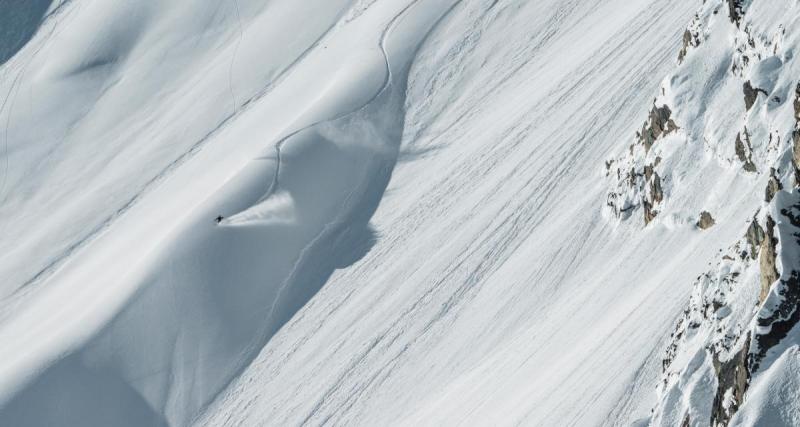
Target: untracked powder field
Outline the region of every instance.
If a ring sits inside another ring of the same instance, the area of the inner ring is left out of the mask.
[[[0,427],[367,426],[800,426],[800,58],[800,3],[792,0],[0,0]]]

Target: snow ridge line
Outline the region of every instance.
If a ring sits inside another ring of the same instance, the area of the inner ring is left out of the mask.
[[[447,305],[442,311],[437,318],[433,319],[427,324],[425,325],[424,329],[421,334],[413,339],[410,343],[406,344],[404,348],[392,359],[391,363],[398,359],[411,345],[419,339],[425,334],[427,334],[433,323],[440,320],[451,308],[450,300]],[[417,302],[412,309],[423,302],[435,289],[431,289],[421,298]],[[335,388],[330,390],[325,396],[330,396],[335,392]],[[465,292],[461,289],[457,290],[457,294],[461,294]],[[336,381],[337,384],[343,382],[343,380],[340,376],[340,379]],[[382,336],[388,335],[390,330],[386,330]],[[395,327],[400,322],[395,322],[391,327]],[[454,267],[453,271],[462,265],[460,264]],[[572,152],[572,156],[575,157],[576,153]],[[589,140],[588,136],[583,139]],[[541,198],[545,198],[548,196],[546,195]],[[523,235],[526,233],[518,233]],[[462,295],[458,295],[459,299]],[[453,298],[450,299],[453,300]]]
[[[373,340],[369,346],[352,362],[346,371],[341,374],[336,382],[336,386],[342,384],[345,378],[349,376],[368,356],[389,333],[392,328],[388,328],[380,337]],[[326,225],[322,232],[304,248],[290,275],[287,280],[278,292],[282,292],[291,282],[291,278],[295,275],[307,252],[311,250],[318,240],[322,240],[325,234],[328,233],[342,222],[337,219]],[[397,22],[409,9],[419,3],[419,0],[415,0],[395,17],[382,35],[381,48],[387,62],[389,82],[385,88],[380,91],[377,95],[360,109],[361,110],[373,102],[377,97],[381,95],[391,82],[391,68],[388,62],[388,54],[385,47],[386,38]],[[300,423],[300,425],[307,425],[316,414],[324,407],[326,400],[335,393],[338,388],[335,386],[328,389]],[[458,0],[452,4],[428,30],[428,34],[462,1]],[[323,423],[326,424],[334,414],[331,414],[325,418]],[[377,378],[376,374],[368,383],[372,383]],[[420,40],[420,46],[427,37],[427,35]],[[344,210],[348,204],[346,200],[342,209]],[[345,213],[341,212],[339,218]],[[348,198],[354,194],[351,192]],[[273,309],[276,307],[274,302]],[[277,304],[278,298],[275,301]]]
[[[275,193],[279,185],[279,180],[281,160],[281,148],[291,138],[302,132],[324,123],[338,120],[361,111],[372,103],[387,90],[392,80],[392,74],[385,45],[386,38],[389,32],[400,18],[412,7],[417,4],[420,0],[415,0],[401,10],[391,21],[382,34],[379,43],[379,47],[382,53],[386,70],[386,76],[381,88],[368,100],[364,104],[352,110],[337,115],[331,118],[322,119],[293,131],[280,139],[275,145],[276,169],[271,183],[265,195],[259,199],[256,203],[260,203],[267,199]],[[232,226],[227,218],[221,222],[221,226]],[[267,159],[266,157],[262,156],[255,159],[257,160]]]
[[[290,73],[301,62],[329,36],[336,24],[333,24],[313,43],[279,73],[277,77],[267,84],[265,88],[242,103],[239,109],[225,117],[212,129],[197,141],[186,151],[145,184],[119,209],[104,220],[81,239],[71,245],[44,267],[12,292],[6,299],[22,296],[23,290],[39,284],[51,276],[74,254],[101,236],[115,221],[129,210],[180,166],[200,152],[207,142],[223,130],[235,118],[245,112],[258,101],[272,92]],[[342,13],[337,18],[337,22],[341,19]]]
[[[266,194],[255,203],[257,204],[267,199],[275,193],[280,185],[279,181],[281,161],[281,147],[294,136],[321,124],[338,120],[360,112],[372,104],[390,88],[393,77],[386,47],[386,39],[399,20],[413,7],[421,1],[415,0],[400,11],[390,22],[381,35],[379,42],[379,47],[383,56],[386,73],[383,85],[372,97],[359,107],[352,110],[338,114],[332,118],[319,120],[290,133],[275,144],[276,166],[272,180]],[[261,335],[267,335],[267,328],[274,323],[275,315],[279,302],[298,275],[300,267],[309,256],[318,243],[334,232],[344,221],[347,216],[348,209],[356,195],[364,186],[368,185],[367,180],[362,179],[362,184],[356,188],[352,189],[341,203],[338,213],[309,243],[304,246],[294,263],[290,272],[280,285],[267,315],[268,320],[261,329]],[[243,372],[251,363],[246,360],[250,351],[243,351],[241,358],[241,368],[231,376],[228,385]],[[207,409],[228,388],[225,387],[212,396],[201,408],[196,417],[200,417]],[[229,218],[221,221],[220,226],[230,227]],[[370,170],[365,170],[361,176],[367,175]],[[307,416],[312,417],[313,413]]]
[[[343,113],[331,119],[321,120],[294,132],[282,139],[275,145],[276,157],[276,168],[271,185],[266,196],[262,200],[268,199],[279,187],[279,179],[281,159],[281,148],[292,136],[326,122],[333,122],[363,110],[371,104],[390,87],[392,80],[392,75],[385,44],[387,36],[396,23],[410,8],[417,4],[421,0],[414,0],[397,14],[391,21],[381,36],[379,43],[386,69],[386,77],[383,85],[375,95],[355,110]],[[303,248],[290,273],[282,283],[268,314],[269,319],[273,320],[277,304],[283,294],[297,274],[299,266],[305,258],[307,253],[333,228],[342,223],[348,206],[357,189],[353,189],[343,201],[339,212],[333,220],[324,226],[322,230]]]

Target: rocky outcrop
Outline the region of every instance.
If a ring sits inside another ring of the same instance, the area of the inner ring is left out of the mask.
[[[711,363],[706,375],[713,375],[717,384],[714,395],[708,397],[711,408],[709,426],[727,426],[744,403],[751,378],[763,369],[770,351],[780,351],[797,343],[786,342],[791,331],[800,324],[800,260],[783,256],[776,249],[790,245],[800,249],[800,194],[783,192],[778,190],[771,202],[780,206],[755,215],[743,237],[728,248],[720,258],[717,267],[699,277],[689,302],[673,333],[663,361],[662,395],[666,396],[678,389],[683,395],[697,393],[689,386],[704,368],[697,361],[697,352],[705,352]],[[694,395],[692,405],[703,405]],[[790,273],[781,275],[779,264]],[[778,221],[773,216],[776,209],[781,217]],[[787,241],[779,240],[787,236],[793,237]]]
[[[679,128],[672,117],[672,110],[665,104],[658,104],[654,102],[647,119],[643,124],[641,130],[636,132],[635,141],[621,157],[605,161],[605,176],[612,181],[612,189],[607,193],[606,206],[617,218],[627,218],[636,209],[641,206],[645,225],[649,224],[660,213],[660,206],[665,199],[666,195],[663,176],[659,171],[661,157],[648,154],[656,143],[671,134],[677,132]]]
[[[765,232],[756,214],[745,235],[723,252],[716,267],[698,277],[686,309],[678,322],[662,363],[663,373],[660,392],[665,405],[674,405],[676,401],[665,398],[678,392],[682,395],[694,395],[685,408],[656,408],[656,416],[662,410],[675,413],[693,413],[693,417],[708,416],[704,421],[696,420],[693,425],[726,426],[744,402],[751,375],[750,355],[752,346],[750,327],[753,317],[752,306],[757,303],[757,296],[748,291],[753,278],[757,280],[758,256],[766,239]],[[706,402],[696,400],[699,392],[693,389],[698,382],[697,377],[713,377],[716,384],[713,394],[704,390]],[[680,420],[665,421],[662,417],[660,425],[676,425]],[[698,354],[703,354],[707,364],[700,364]],[[702,407],[709,408],[707,413]]]
[[[694,40],[694,36],[688,28],[683,35],[682,47],[680,51],[679,50],[678,61],[681,64],[688,53],[689,48]]]
[[[754,88],[749,80],[743,84],[744,99],[746,110],[749,111],[753,106],[757,100],[759,93],[763,94],[764,96],[768,96],[768,93],[764,90],[760,88]]]
[[[777,241],[774,235],[775,221],[769,216],[767,216],[766,223],[766,232],[760,246],[760,255],[759,260],[761,284],[761,291],[759,295],[759,303],[763,303],[766,298],[773,283],[778,279],[779,275],[776,268],[776,252]]]
[[[607,195],[607,207],[617,218],[627,218],[633,210],[642,207],[645,226],[649,224],[659,213],[661,204],[665,198],[664,178],[657,170],[661,161],[661,157],[648,155],[654,145],[668,135],[677,132],[679,128],[672,117],[672,111],[666,104],[658,105],[654,102],[647,119],[642,126],[641,130],[636,132],[636,140],[621,157],[606,161],[606,177],[613,181],[612,188]]]
[[[742,138],[742,133],[737,134],[735,142],[735,152],[737,157],[742,164],[743,169],[748,172],[757,172],[757,169],[752,160],[752,150],[749,135],[745,127],[744,134],[744,138]]]
[[[671,118],[672,112],[668,106],[664,105],[659,107],[654,104],[649,114],[648,121],[643,125],[642,129],[637,135],[639,141],[645,148],[645,152],[649,151],[655,142],[661,137],[678,130],[678,127]]]
[[[800,122],[800,83],[798,83],[795,89],[795,96],[793,104],[795,115],[794,117],[796,122]]]
[[[755,217],[751,222],[748,228],[745,236],[749,249],[749,255],[750,259],[755,260],[758,256],[762,243],[765,239],[765,233]],[[743,253],[742,258],[746,257]]]
[[[659,392],[665,407],[657,407],[655,411],[656,425],[667,426],[678,425],[688,414],[692,414],[693,425],[726,425],[744,401],[750,378],[749,362],[750,342],[747,330],[752,310],[736,310],[738,295],[747,285],[741,279],[748,276],[755,263],[749,256],[739,257],[744,239],[731,246],[721,258],[717,268],[701,275],[697,280],[689,302],[678,322],[662,361],[663,374]],[[716,384],[714,389],[703,388],[705,395],[700,401],[675,396],[697,395],[702,393],[692,388],[704,382],[708,385],[711,377]],[[700,348],[695,346],[700,342],[704,343]]]
[[[765,202],[770,203],[778,192],[784,188],[782,184],[776,175],[776,171],[774,168],[770,168],[770,177],[768,181],[767,185],[765,189]]]
[[[770,288],[765,288],[766,284],[771,278],[762,280],[762,292],[760,296],[762,306],[757,315],[756,324],[755,344],[750,356],[750,370],[754,372],[759,370],[767,352],[782,343],[786,338],[791,330],[800,324],[800,260],[784,257],[782,263],[784,270],[784,274],[770,284]],[[781,216],[785,219],[779,227],[783,229],[780,235],[793,237],[788,241],[780,243],[785,246],[793,245],[795,251],[800,245],[800,194],[793,194],[794,200],[792,204],[780,209]],[[786,343],[787,347],[798,343]],[[774,231],[776,227],[774,222],[772,226]]]
[[[682,38],[682,46],[678,56],[678,64],[682,63],[691,49],[699,46],[702,41],[702,35],[701,30],[703,22],[699,14],[696,13],[692,21],[685,31]]]
[[[643,200],[643,216],[645,225],[647,225],[655,219],[659,212],[655,209],[655,205],[651,202],[647,200]]]
[[[789,278],[781,282],[780,289],[775,293],[781,300],[775,307],[768,310],[769,314],[759,315],[757,325],[768,332],[756,335],[756,349],[750,356],[750,370],[758,371],[761,363],[770,349],[776,346],[786,338],[788,334],[800,321],[800,272],[792,271]]]
[[[795,173],[795,186],[800,188],[800,129],[798,129],[793,132],[793,162]]]
[[[727,0],[730,21],[738,27],[741,25],[741,21],[744,14],[744,0]]]
[[[706,211],[702,211],[696,224],[699,229],[705,230],[714,226],[715,225],[715,221],[711,214]]]
[[[718,354],[713,354],[713,365],[717,380],[717,390],[714,398],[710,426],[727,425],[742,403],[749,384],[750,374],[748,367],[748,356],[750,337],[745,340],[744,346],[727,361],[721,361]]]
[[[794,109],[795,127],[792,134],[792,161],[795,173],[795,186],[800,188],[800,84],[799,82],[795,89]]]
[[[644,174],[648,189],[643,199],[644,213],[644,218],[645,224],[649,224],[657,215],[658,211],[654,208],[663,201],[664,196],[661,184],[661,179],[657,172],[655,172],[652,165],[646,165]]]
[[[681,219],[688,206],[680,205],[683,200],[703,202],[704,183],[714,179],[712,170],[704,169],[703,181],[691,181],[693,167],[703,167],[703,162],[713,158],[722,169],[732,166],[736,170],[725,172],[736,176],[730,187],[757,196],[750,205],[737,207],[755,212],[738,239],[720,253],[713,267],[699,276],[664,354],[658,404],[653,408],[652,425],[675,426],[684,424],[722,426],[740,423],[736,415],[750,404],[747,397],[750,381],[774,381],[768,373],[777,359],[800,344],[800,243],[800,84],[793,83],[793,103],[785,102],[786,82],[797,78],[796,49],[800,43],[788,30],[797,20],[797,13],[788,14],[780,5],[763,0],[745,15],[754,0],[706,0],[683,36],[678,69],[664,80],[659,105],[668,105],[685,128],[686,144],[679,149],[650,144],[651,156],[665,156],[665,165],[657,169],[662,179],[667,178],[666,198],[677,203],[661,205],[662,215]],[[694,224],[704,230],[714,222],[710,213],[702,212]],[[716,204],[714,214],[727,217],[733,210]],[[645,214],[652,217],[655,209],[645,205]],[[731,21],[713,18],[727,12]],[[689,181],[699,185],[690,190],[685,187]],[[702,152],[694,151],[697,142],[702,143]],[[730,102],[743,95],[744,103]],[[680,163],[692,160],[692,167]],[[689,196],[683,191],[696,191]]]

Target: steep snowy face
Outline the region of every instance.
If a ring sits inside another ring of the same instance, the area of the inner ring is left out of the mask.
[[[215,3],[195,7],[184,2],[140,2],[123,6],[77,1],[52,6],[35,38],[7,64],[5,116],[6,134],[4,212],[13,219],[3,231],[7,254],[0,268],[4,273],[0,361],[0,425],[187,425],[255,355],[256,351],[322,286],[333,269],[354,262],[373,238],[368,224],[396,162],[403,130],[406,77],[418,46],[455,1],[355,2],[325,0],[298,6],[292,1]],[[42,120],[62,103],[71,107],[51,124]],[[85,27],[94,30],[61,36],[60,30]],[[17,107],[19,98],[30,104],[25,110]]]
[[[696,279],[692,295],[672,335],[664,360],[658,401],[649,423],[662,426],[751,425],[796,425],[800,422],[798,360],[800,309],[800,201],[798,197],[800,138],[800,63],[793,58],[800,43],[800,9],[794,1],[706,1],[685,31],[677,69],[664,79],[649,116],[635,142],[621,156],[605,163],[610,184],[606,209],[608,216],[653,227],[663,223],[693,224],[710,239],[720,242],[720,251],[707,271]],[[726,243],[716,231],[716,223],[739,223],[739,237]],[[703,199],[702,212],[695,202]]]
[[[0,425],[441,425],[445,424],[607,425],[790,425],[798,423],[799,258],[800,71],[794,57],[800,42],[800,8],[794,0],[607,0],[274,0],[101,2],[85,0],[13,2],[13,14],[0,16],[0,168]]]
[[[698,5],[685,2],[476,1],[459,3],[436,28],[417,55],[409,80],[405,131],[400,160],[371,223],[378,233],[374,246],[359,262],[335,272],[318,294],[269,343],[197,423],[201,425],[416,425],[485,424],[570,425],[627,424],[648,414],[654,403],[661,351],[695,277],[717,250],[718,241],[708,241],[693,225],[643,227],[602,218],[607,186],[600,178],[604,160],[629,142],[658,88],[659,78],[674,66],[683,29]],[[738,234],[739,224],[722,225],[727,240]]]

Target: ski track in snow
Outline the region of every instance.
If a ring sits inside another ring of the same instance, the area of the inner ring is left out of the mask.
[[[393,18],[379,40],[379,45],[385,65],[386,75],[383,85],[373,97],[356,110],[342,113],[336,117],[317,122],[284,137],[274,145],[276,166],[273,178],[263,199],[268,199],[274,195],[280,185],[279,179],[281,168],[281,147],[294,136],[305,130],[310,129],[324,122],[332,122],[345,117],[365,108],[381,96],[388,89],[392,82],[392,74],[385,46],[386,38],[397,21],[420,0],[415,0],[401,10],[399,14]],[[346,210],[354,193],[359,191],[355,188],[342,202],[342,207],[330,223],[326,224],[317,236],[313,238],[301,252],[290,273],[280,285],[276,296],[268,313],[267,318],[273,321],[276,307],[287,289],[295,280],[297,269],[303,262],[313,247],[337,225],[343,222]],[[226,226],[232,221],[228,218],[219,225]]]
[[[11,300],[25,298],[30,292],[34,292],[37,285],[42,283],[68,261],[72,256],[102,235],[121,217],[133,207],[145,196],[171,175],[175,171],[199,152],[205,144],[220,133],[237,117],[246,112],[249,107],[256,104],[259,100],[269,95],[291,72],[306,57],[322,44],[335,25],[332,25],[311,45],[296,59],[285,68],[268,84],[264,88],[237,107],[231,83],[231,96],[234,101],[234,109],[228,116],[223,118],[219,123],[163,169],[136,191],[130,199],[109,216],[101,221],[83,237],[72,243],[64,251],[57,255],[32,277],[23,283],[7,298]],[[59,11],[73,0],[69,0],[59,5]],[[4,142],[7,144],[7,135]]]
[[[615,117],[610,112],[626,108],[627,100],[614,100],[609,110],[599,111],[596,117],[589,119],[595,132],[580,136],[577,143],[519,157],[511,156],[508,150],[520,149],[523,139],[520,135],[543,124],[547,116],[535,113],[555,108],[580,92],[583,80],[599,67],[614,61],[613,53],[624,49],[609,42],[609,51],[596,53],[597,58],[588,59],[584,74],[565,87],[552,89],[551,93],[562,95],[558,97],[545,96],[551,103],[540,104],[527,114],[535,122],[524,124],[523,129],[506,130],[505,138],[512,139],[511,145],[488,151],[492,155],[474,158],[471,164],[482,165],[482,171],[470,176],[446,173],[440,175],[443,181],[435,186],[447,193],[453,186],[446,181],[479,182],[505,159],[512,158],[520,164],[506,174],[506,179],[498,179],[495,189],[486,193],[494,194],[503,183],[512,182],[514,176],[529,176],[520,188],[538,186],[541,190],[534,194],[535,200],[511,201],[505,203],[502,210],[512,212],[511,216],[490,227],[477,239],[474,245],[467,246],[463,252],[450,256],[453,261],[440,278],[429,286],[391,323],[386,326],[347,362],[339,375],[331,380],[326,390],[304,419],[309,421],[313,415],[323,413],[326,404],[331,411],[314,421],[321,423],[335,419],[339,422],[353,421],[344,415],[354,402],[380,387],[409,351],[426,340],[426,336],[445,329],[448,325],[458,321],[458,307],[466,304],[480,292],[486,278],[499,268],[519,247],[530,233],[540,227],[547,217],[546,212],[557,210],[549,207],[562,194],[567,168],[579,169],[586,167],[593,171],[596,166],[582,154]],[[302,338],[294,338],[295,345],[276,353],[268,349],[263,358],[279,366],[288,360],[316,335],[322,324],[304,317],[305,309],[291,324],[314,322],[317,326],[306,330],[308,335]],[[419,333],[405,338],[403,345],[396,345],[410,326],[421,321],[421,313],[429,309],[436,294],[446,292],[439,308],[434,310],[430,317],[419,326]],[[431,217],[451,210],[446,206],[420,202],[408,217],[428,217],[428,221],[435,222]],[[609,82],[619,91],[631,97],[637,96],[636,91],[627,89],[640,87],[647,77],[638,74],[638,82],[616,79]],[[329,303],[332,307],[316,315],[321,319],[336,318],[335,312],[346,305],[356,290],[350,290],[335,302]],[[637,25],[617,37],[621,42],[646,27],[652,17],[650,9],[638,14]],[[399,241],[412,230],[398,230],[388,237],[386,246],[402,252],[404,245]],[[540,164],[532,165],[534,157],[550,157],[552,166],[563,165],[555,170],[547,169],[531,174],[531,170]],[[375,367],[372,375],[359,371],[368,365],[368,359],[389,351],[385,360]],[[582,252],[589,249],[589,239],[583,239],[581,230],[576,230],[574,240],[581,243],[574,258],[579,259]],[[571,267],[568,263],[557,271],[541,271],[542,276],[555,275],[554,283],[561,281]],[[547,27],[545,40],[551,39],[555,24],[564,18],[556,16]],[[470,220],[474,215],[466,213],[466,217],[452,221],[451,229],[458,229],[459,224]],[[671,58],[658,54],[658,64],[662,69],[671,63]],[[455,198],[433,193],[430,200],[451,201]],[[452,288],[446,284],[457,281],[460,276],[465,278],[461,285]],[[653,61],[646,55],[637,66],[641,67]],[[550,135],[543,139],[565,140],[564,135]],[[336,394],[347,398],[330,404]],[[601,100],[604,92],[598,90],[598,96],[586,98]],[[596,200],[586,201],[586,209],[591,209]],[[576,410],[574,416],[577,421],[585,412]],[[260,379],[266,382],[274,380],[273,374]],[[246,408],[257,407],[252,401],[248,401]],[[468,120],[468,116],[462,114],[456,120]],[[575,112],[572,117],[582,117],[582,112]],[[595,400],[589,400],[585,403],[589,408]],[[240,421],[245,418],[226,415]],[[661,14],[667,13],[665,9],[658,9]],[[308,311],[317,310],[317,307],[309,307]],[[230,399],[249,399],[243,396]],[[358,272],[351,272],[350,277],[354,277]],[[339,353],[336,349],[332,349],[331,354]],[[292,394],[301,393],[296,388]],[[300,408],[290,405],[295,411]],[[628,105],[628,114],[632,113]]]
[[[13,361],[31,371],[6,373],[20,396],[73,364],[90,380],[95,369],[106,368],[142,401],[133,403],[176,425],[627,425],[646,416],[653,405],[663,350],[695,278],[717,251],[740,233],[739,224],[720,222],[710,240],[692,228],[659,223],[646,228],[603,218],[606,184],[599,174],[604,162],[632,143],[666,71],[673,68],[684,28],[698,4],[678,1],[486,0],[365,0],[344,2],[269,78],[249,76],[253,20],[247,19],[259,0],[234,0],[235,19],[225,19],[217,33],[188,35],[181,43],[200,45],[203,36],[220,49],[219,64],[220,113],[210,124],[190,110],[173,126],[205,129],[151,171],[105,215],[87,220],[79,236],[40,262],[41,268],[1,301],[0,332],[13,344],[33,344],[38,333],[57,342],[39,362]],[[399,95],[402,137],[393,156],[358,151],[341,182],[291,182],[291,172],[340,161],[334,149],[325,160],[297,160],[309,133],[324,130],[380,139],[359,125],[385,125],[379,113],[391,110]],[[141,226],[144,249],[117,250],[138,266],[90,284],[77,279],[93,276],[77,268],[101,255],[120,230],[163,206],[192,208],[169,213],[169,226]],[[300,212],[283,229],[257,217],[259,205],[283,195],[294,204],[291,187],[320,187],[318,212]],[[88,306],[85,325],[51,325],[79,304],[65,301],[34,323],[34,307],[62,283],[73,286],[75,301],[117,303],[109,314]],[[16,98],[38,49],[18,69],[2,68],[4,78],[17,71],[0,108],[5,113],[1,204],[9,175],[9,130]],[[281,92],[300,75],[350,86],[352,100],[322,84],[327,93],[293,102]],[[191,182],[187,171],[205,172],[223,143],[231,150],[247,148],[250,162],[230,161],[208,173],[224,181],[212,190]],[[352,61],[370,70],[359,81],[342,83],[323,60]],[[321,55],[331,44],[367,39],[369,56]],[[254,116],[272,103],[286,103],[286,121],[256,128]],[[82,4],[79,0],[66,0],[53,7],[44,24]],[[193,195],[184,203],[166,204],[165,188],[184,189]],[[290,307],[319,277],[326,279],[294,312]],[[265,276],[255,279],[233,268],[258,263]],[[53,23],[36,48],[42,49],[63,30]],[[205,218],[213,210],[227,216],[218,226]],[[377,196],[375,212],[354,212],[368,205]],[[91,109],[66,130],[88,121]],[[429,21],[433,23],[426,34],[413,33]],[[728,195],[732,211],[744,202]],[[209,262],[231,270],[218,275]],[[238,298],[263,304],[253,310]],[[342,96],[329,106],[323,96]],[[422,37],[409,53],[411,37]],[[378,237],[368,241],[367,224]],[[260,142],[242,144],[243,135]]]
[[[370,105],[383,94],[392,82],[393,76],[385,45],[386,39],[397,20],[403,16],[405,12],[412,8],[416,1],[403,8],[399,14],[392,18],[387,28],[379,39],[379,46],[382,52],[385,71],[383,86],[377,92],[365,105]],[[165,179],[169,172],[191,159],[192,155],[202,147],[202,143],[226,124],[226,119],[198,143],[194,145],[190,151],[184,154],[168,166],[165,171],[160,173],[152,180],[145,185],[146,188],[154,187],[161,180]],[[114,215],[104,223],[104,229],[110,228],[113,224],[115,219],[120,218],[137,204],[138,200],[143,199],[147,191],[140,191]],[[128,378],[128,380],[137,383],[168,371],[171,367],[166,366],[149,370]],[[302,262],[307,250],[315,245],[317,240],[328,233],[330,229],[337,225],[337,223],[342,221],[334,216],[334,221],[324,226],[322,232],[302,251],[298,262]],[[350,197],[359,191],[359,188],[353,188],[351,192],[342,202],[342,206],[348,206]],[[170,376],[170,383],[165,386],[171,396],[175,388],[173,384],[174,379]],[[69,251],[67,256],[82,245],[90,242],[86,239],[74,245],[74,250]],[[280,299],[284,287],[291,281],[287,280],[279,290],[276,298]],[[178,354],[175,346],[166,352],[174,355]],[[278,185],[278,173],[276,173],[273,182],[273,188]],[[279,157],[282,143],[276,146],[276,152]],[[267,317],[272,317],[275,307],[273,306]],[[100,236],[102,230],[98,230],[91,235]],[[368,180],[362,177],[361,181],[366,184]],[[294,271],[290,273],[289,279],[295,275]],[[325,121],[337,121],[337,117]],[[288,137],[281,142],[289,141]]]

